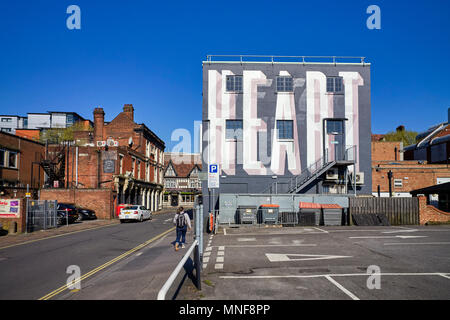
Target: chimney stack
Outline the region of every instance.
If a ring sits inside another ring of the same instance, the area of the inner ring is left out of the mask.
[[[132,104],[125,104],[123,108],[123,112],[134,122],[134,109]]]
[[[96,145],[97,141],[103,141],[104,121],[104,116],[105,114],[102,108],[98,107],[94,109],[94,142]]]

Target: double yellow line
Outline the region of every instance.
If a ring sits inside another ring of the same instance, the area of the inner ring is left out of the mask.
[[[158,235],[147,241],[128,251],[108,262],[96,268],[85,274],[76,280],[70,283],[70,286],[74,286],[76,284],[113,264],[118,261],[141,249],[149,244],[171,232],[176,228],[174,227]],[[42,297],[37,300],[48,300],[66,290],[69,289],[67,284],[63,286]]]

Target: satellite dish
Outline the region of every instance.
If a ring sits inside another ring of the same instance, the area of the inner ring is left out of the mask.
[[[128,141],[128,145],[131,147],[133,144],[133,140],[131,136]]]

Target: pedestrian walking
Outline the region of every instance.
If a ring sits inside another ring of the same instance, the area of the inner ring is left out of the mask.
[[[180,246],[182,247],[180,248],[185,248],[185,243],[186,233],[188,228],[191,229],[191,222],[188,214],[184,212],[184,208],[183,207],[179,207],[175,216],[173,222],[176,226],[176,233],[175,250],[178,251]]]

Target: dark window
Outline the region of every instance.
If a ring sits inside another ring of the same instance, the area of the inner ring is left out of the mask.
[[[71,125],[74,124],[74,115],[72,114],[68,114],[67,113],[66,118],[67,125]]]
[[[342,78],[343,77],[327,77],[327,92],[341,92],[343,91]]]
[[[6,154],[5,150],[0,150],[0,166],[5,166],[5,154]]]
[[[278,135],[278,139],[293,139],[293,121],[291,120],[277,120],[277,127]]]
[[[226,139],[231,139],[242,140],[243,134],[242,135],[243,127],[243,121],[241,120],[226,120]]]
[[[293,92],[293,81],[292,77],[288,76],[278,76],[277,79],[277,92]]]
[[[226,79],[226,91],[229,92],[242,92],[242,76],[236,75],[228,75]]]
[[[1,122],[12,122],[12,118],[1,118]]]
[[[343,133],[343,122],[340,120],[327,120],[326,124],[327,134],[334,134],[334,135]]]
[[[1,128],[1,131],[4,132],[11,132],[11,128]]]
[[[9,161],[8,166],[12,168],[17,168],[17,154],[18,153],[9,151]]]

